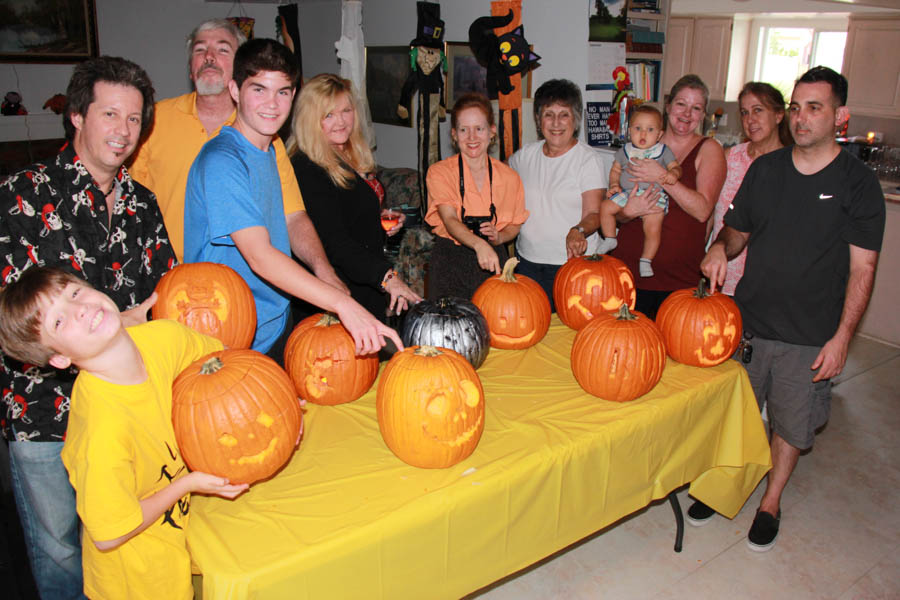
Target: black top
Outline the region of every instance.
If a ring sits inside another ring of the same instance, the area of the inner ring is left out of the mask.
[[[380,224],[381,209],[378,198],[368,183],[357,174],[349,189],[340,188],[334,184],[325,170],[313,162],[300,150],[291,159],[306,209],[322,242],[328,259],[338,275],[347,284],[353,298],[379,319],[384,321],[389,297],[381,288],[381,282],[392,265],[383,255],[385,233]]]
[[[875,251],[880,250],[885,222],[885,200],[877,178],[871,169],[842,149],[829,165],[813,175],[803,175],[794,166],[791,146],[760,156],[751,165],[725,217],[725,224],[739,231],[750,233],[745,270],[735,292],[735,298],[741,310],[745,328],[757,335],[796,344],[816,346],[824,345],[835,333],[841,316],[849,273],[849,245]]]
[[[115,178],[115,200],[110,221],[104,195],[75,153],[70,144],[52,161],[34,164],[0,182],[0,287],[17,280],[22,271],[35,265],[57,267],[77,275],[110,297],[121,310],[133,307],[150,296],[161,276],[174,265],[175,259],[155,196],[146,188],[132,179],[123,166]],[[9,439],[61,442],[66,430],[71,391],[77,370],[27,365],[0,355],[0,383],[6,410],[0,417],[0,424]]]

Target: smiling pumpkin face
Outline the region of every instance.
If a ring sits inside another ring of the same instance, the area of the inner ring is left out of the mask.
[[[175,320],[195,330],[218,339],[231,348],[250,348],[256,329],[256,310],[252,292],[242,278],[230,267],[214,263],[191,263],[177,266],[162,277],[156,287],[159,298],[152,309],[153,319],[166,318]]]
[[[635,307],[636,295],[633,275],[625,264],[616,258],[605,255],[593,255],[570,258],[558,271],[554,281],[553,294],[557,312],[561,321],[571,328],[579,330],[599,314],[614,312],[624,303],[631,309]]]
[[[657,314],[657,323],[664,337],[668,354],[677,361],[691,366],[706,367],[718,365],[728,359],[736,350],[742,334],[742,318],[736,303],[727,295],[720,293],[710,294],[703,279],[697,288],[680,290],[672,293],[661,305]]]
[[[252,483],[270,476],[282,466],[293,454],[302,421],[302,415],[292,384],[286,373],[271,359],[255,351],[234,349],[220,351],[202,358],[188,366],[176,379],[173,386],[172,419],[177,442],[185,461],[191,469],[226,477],[233,483]]]
[[[549,329],[551,311],[549,300],[540,285],[532,279],[522,275],[515,275],[514,270],[519,261],[515,258],[510,258],[506,263],[501,274],[490,277],[482,283],[473,295],[472,301],[485,316],[490,330],[491,346],[503,349],[523,349],[532,346],[540,341]]]
[[[464,357],[452,350],[430,346],[414,346],[394,355],[388,363],[379,382],[376,398],[376,405],[379,427],[386,444],[398,458],[411,465],[424,468],[445,468],[456,464],[470,455],[476,447],[484,428],[484,396],[481,383],[474,369]]]

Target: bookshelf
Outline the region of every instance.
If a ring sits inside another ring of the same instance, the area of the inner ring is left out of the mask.
[[[660,86],[664,53],[669,0],[628,0],[626,44],[626,61],[636,98],[654,103],[662,100]]]

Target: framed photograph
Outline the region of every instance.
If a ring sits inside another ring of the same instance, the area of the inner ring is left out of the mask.
[[[411,72],[409,46],[368,46],[366,50],[366,93],[373,122],[401,126],[412,127],[411,120],[403,121],[397,113],[401,92],[404,84]]]
[[[98,48],[95,0],[56,0],[52,2],[42,2],[8,1],[0,3],[4,21],[0,28],[0,62],[19,62],[72,63],[98,56]]]
[[[448,110],[452,107],[460,95],[471,92],[477,92],[487,95],[486,82],[486,69],[479,64],[467,42],[446,42],[446,53],[448,65],[445,87],[447,96],[446,103]],[[522,76],[523,98],[532,98],[532,71],[530,70]]]

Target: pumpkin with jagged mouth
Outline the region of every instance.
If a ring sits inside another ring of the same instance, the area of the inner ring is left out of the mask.
[[[453,350],[431,346],[412,346],[394,355],[383,371],[376,394],[376,407],[379,425],[385,443],[398,458],[411,465],[424,468],[445,468],[454,465],[468,457],[475,449],[483,432],[485,411],[483,389],[479,378],[471,364],[461,355]]]

